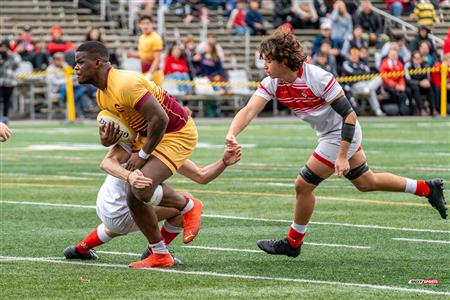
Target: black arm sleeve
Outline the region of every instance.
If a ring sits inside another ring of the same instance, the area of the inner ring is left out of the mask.
[[[355,130],[355,126],[356,125],[352,124],[345,123],[345,120],[348,115],[353,112],[353,110],[349,101],[346,97],[347,96],[343,96],[331,103],[331,106],[338,114],[342,116],[344,122],[342,127],[341,136],[342,140],[346,141],[350,143],[352,142]]]

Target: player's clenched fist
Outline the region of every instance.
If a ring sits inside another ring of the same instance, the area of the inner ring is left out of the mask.
[[[138,169],[129,173],[128,177],[127,178],[127,182],[133,187],[138,189],[142,189],[148,187],[152,185],[152,179],[145,177],[143,173],[139,170]]]

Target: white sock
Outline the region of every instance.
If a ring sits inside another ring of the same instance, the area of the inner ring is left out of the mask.
[[[194,207],[194,203],[192,199],[189,199],[188,202],[181,212],[182,215],[188,212]]]
[[[104,224],[103,223],[97,227],[97,233],[99,238],[103,243],[107,243],[107,242],[111,241],[112,238],[111,237],[107,235],[106,231],[105,227],[106,228]]]
[[[163,225],[163,226],[167,232],[172,233],[180,233],[184,230],[183,229],[182,227],[178,227],[171,224],[166,220]]]
[[[417,189],[417,180],[415,180],[408,178],[404,178],[406,179],[406,183],[405,192],[415,194],[415,193]]]
[[[306,234],[305,233],[307,229],[307,225],[300,225],[293,222],[291,225],[291,229],[292,228],[296,231],[302,234]]]
[[[162,240],[157,243],[153,244],[149,244],[149,246],[148,246],[152,251],[152,253],[163,254],[169,253],[169,252],[164,242],[164,240]]]

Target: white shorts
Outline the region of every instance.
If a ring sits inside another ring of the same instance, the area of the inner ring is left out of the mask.
[[[140,230],[129,211],[119,216],[111,218],[102,213],[100,209],[97,206],[96,211],[98,216],[107,229],[115,233],[125,235],[131,232],[135,232]]]
[[[339,134],[332,134],[324,136],[319,139],[319,143],[315,150],[313,154],[314,157],[326,165],[334,169],[334,165],[340,150],[341,136],[339,131]],[[349,150],[347,154],[347,159],[350,159],[354,154],[362,149],[361,145],[362,137],[362,132],[359,123],[357,123],[353,140],[350,146]]]

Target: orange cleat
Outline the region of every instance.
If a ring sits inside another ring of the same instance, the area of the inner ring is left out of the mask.
[[[163,268],[172,267],[174,264],[174,260],[171,254],[169,253],[161,254],[153,253],[145,259],[140,261],[134,262],[129,265],[130,268]]]
[[[189,243],[198,235],[200,228],[200,224],[203,207],[203,203],[198,199],[192,198],[194,205],[192,209],[183,215],[183,226],[184,230],[182,240],[185,244]]]

